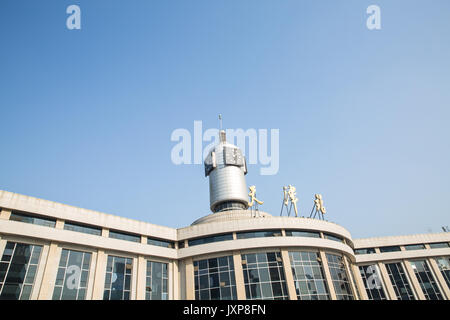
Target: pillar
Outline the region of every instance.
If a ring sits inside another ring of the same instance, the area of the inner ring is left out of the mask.
[[[331,299],[332,300],[337,300],[337,299],[333,283],[331,275],[326,257],[325,252],[321,250],[319,250],[320,259],[321,259],[327,285]]]
[[[241,255],[239,251],[234,251],[233,254],[234,271],[235,277],[237,295],[237,299],[240,300],[246,300],[246,297],[244,279],[243,272]]]
[[[294,281],[291,264],[290,261],[289,254],[287,250],[281,249],[281,253],[285,275],[286,282],[290,300],[297,300],[297,296]]]
[[[52,299],[53,291],[54,286],[57,274],[59,264],[59,260],[62,249],[58,247],[56,243],[52,242],[49,247],[48,254],[45,263],[45,267],[40,288],[39,293],[38,300],[48,300]]]

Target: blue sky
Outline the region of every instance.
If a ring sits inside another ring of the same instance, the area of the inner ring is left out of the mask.
[[[205,129],[217,127],[217,114],[223,113],[225,128],[280,129],[280,169],[276,176],[260,176],[258,164],[250,166],[246,184],[256,184],[259,198],[265,201],[261,209],[277,216],[280,212],[283,185],[296,185],[301,215],[309,215],[315,192],[323,195],[328,219],[346,227],[355,238],[441,231],[440,226],[449,225],[450,164],[450,74],[450,1],[385,1],[223,0],[211,1],[113,0],[77,1],[73,0],[43,1],[1,0],[0,5],[0,114],[1,124],[0,189],[167,226],[182,227],[209,213],[208,183],[201,165],[174,165],[169,155],[175,143],[169,140],[174,129],[185,128],[192,132],[194,120],[202,120]],[[366,28],[366,7],[375,3],[381,7],[382,30],[371,31]],[[68,30],[66,9],[71,3],[81,7],[81,30]]]

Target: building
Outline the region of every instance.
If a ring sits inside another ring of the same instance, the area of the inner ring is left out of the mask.
[[[349,231],[337,224],[320,219],[278,216],[255,210],[248,210],[245,159],[238,148],[226,142],[225,136],[221,134],[221,141],[210,153],[205,161],[205,175],[210,179],[210,206],[213,213],[197,220],[187,227],[174,229],[0,190],[0,299],[164,299],[230,299],[351,300],[446,300],[450,299],[450,232],[428,234],[360,239],[353,239]]]

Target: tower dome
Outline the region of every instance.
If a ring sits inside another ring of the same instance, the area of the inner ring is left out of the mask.
[[[247,169],[246,162],[241,150],[236,146],[226,142],[226,135],[224,130],[220,130],[220,142],[210,150],[204,162],[205,170],[205,176],[209,178],[210,200],[210,208],[213,213],[217,212],[231,210],[244,209],[248,209],[248,200],[245,176]]]

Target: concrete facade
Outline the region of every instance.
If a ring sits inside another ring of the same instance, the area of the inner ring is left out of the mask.
[[[196,221],[190,226],[178,229],[165,227],[4,191],[0,191],[0,257],[14,244],[27,244],[42,248],[33,281],[27,288],[32,288],[28,297],[25,293],[26,285],[21,286],[21,298],[45,300],[54,298],[59,286],[65,287],[66,283],[59,284],[63,249],[90,254],[90,265],[85,271],[88,275],[83,291],[84,299],[104,300],[106,283],[118,275],[107,263],[114,257],[127,259],[124,281],[130,281],[130,289],[123,296],[130,299],[144,300],[159,286],[152,284],[149,262],[162,263],[168,267],[163,280],[164,299],[196,299],[201,289],[196,276],[199,261],[230,256],[233,264],[235,298],[242,300],[247,299],[251,284],[246,282],[242,254],[280,252],[278,262],[284,273],[281,281],[286,287],[285,296],[292,300],[308,298],[315,299],[310,287],[303,289],[301,280],[290,256],[291,252],[312,253],[317,254],[317,260],[322,272],[327,294],[331,300],[351,296],[355,299],[376,299],[397,300],[404,297],[400,292],[398,279],[391,273],[394,265],[408,284],[415,299],[441,298],[446,300],[450,299],[448,272],[439,259],[450,259],[450,233],[443,233],[363,239],[352,239],[350,232],[341,226],[331,222],[316,219],[272,216],[263,212],[254,218],[249,210],[237,210],[217,213],[206,216]],[[15,213],[28,215],[54,221],[54,227],[11,220]],[[416,266],[425,266],[428,276],[438,293],[435,298],[432,292],[424,292],[423,278]],[[102,231],[99,235],[89,234],[65,229],[65,223],[94,227]],[[230,239],[195,245],[192,241],[219,235],[228,235]],[[5,268],[3,279],[0,273],[0,297],[7,281],[10,265],[5,259],[0,267]],[[111,231],[138,236],[137,242],[109,237]],[[363,280],[360,267],[374,266],[378,273]],[[343,282],[336,278],[336,268],[341,268],[340,274],[346,278],[347,293],[342,293]],[[146,239],[155,239],[172,243],[171,247],[148,244]],[[258,237],[242,233],[265,231],[269,233],[275,230],[274,236]],[[312,235],[286,235],[290,231],[306,232]],[[410,245],[423,245],[423,249],[408,250]],[[360,249],[371,248],[373,253],[361,254]],[[394,247],[391,252],[382,252],[384,247]],[[308,286],[317,279],[305,280]],[[310,294],[302,295],[302,290],[309,290]],[[339,258],[333,263],[331,255]],[[71,278],[67,270],[66,279]]]

